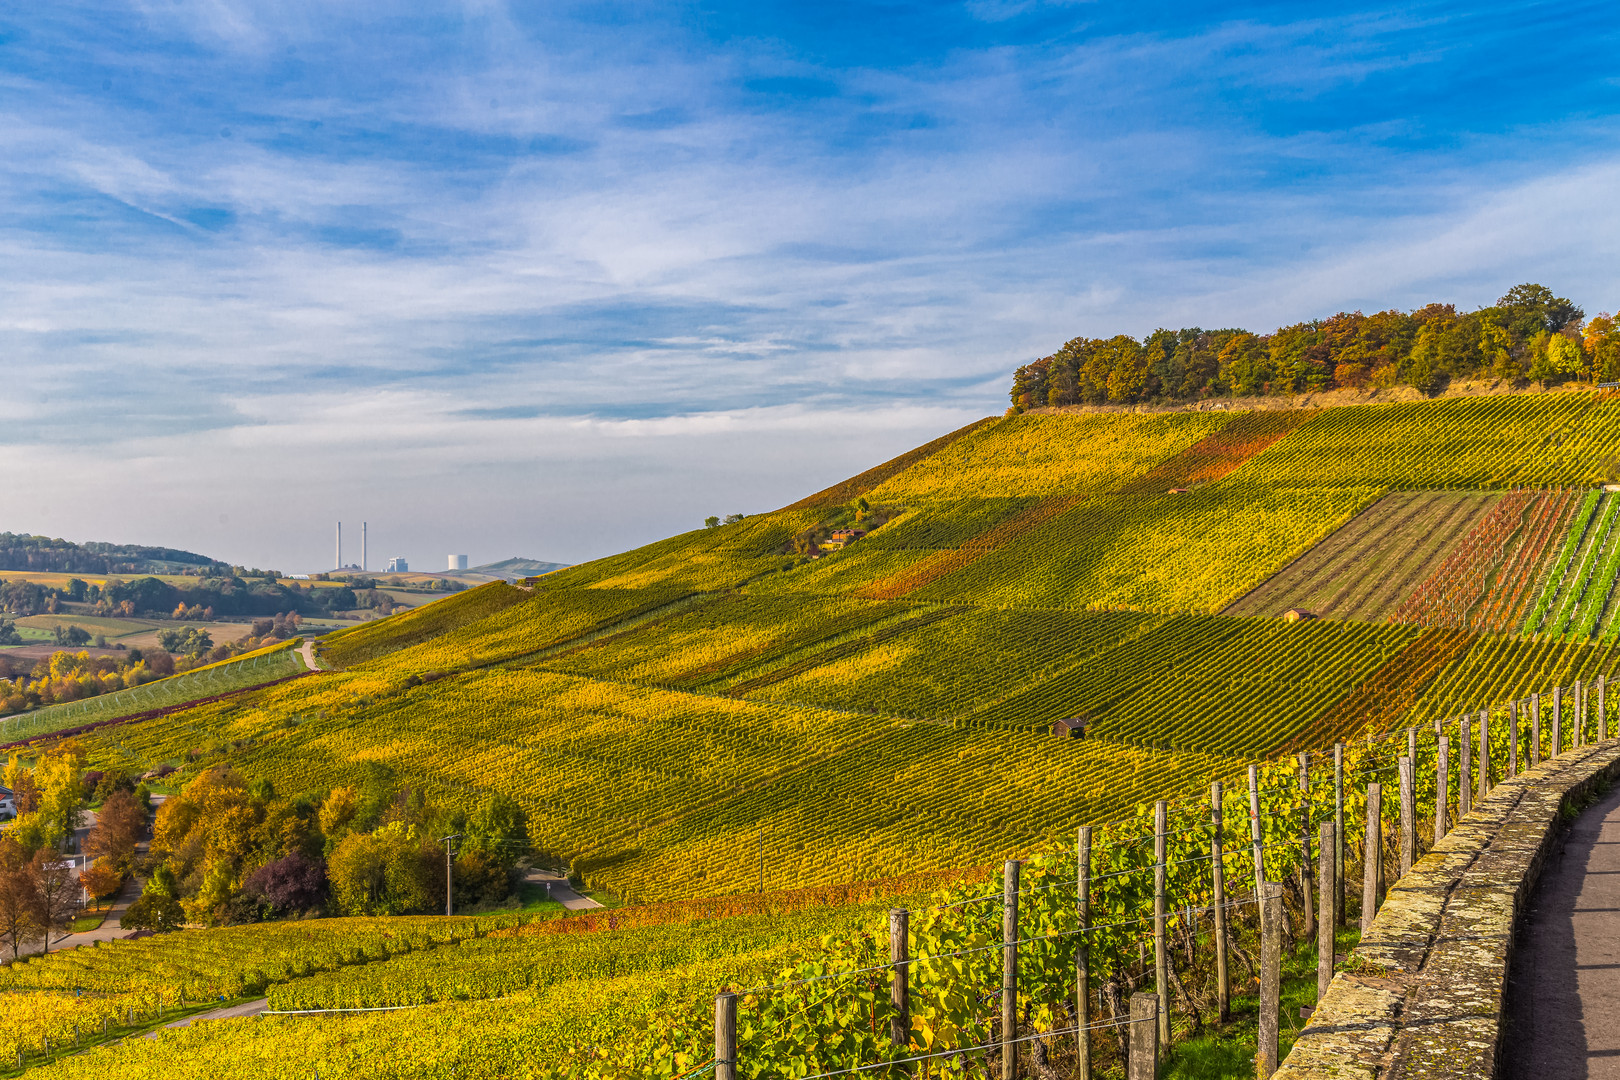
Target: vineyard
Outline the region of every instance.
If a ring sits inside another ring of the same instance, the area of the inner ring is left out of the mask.
[[[289,643],[138,686],[74,702],[53,705],[0,720],[0,741],[7,743],[141,713],[184,705],[205,698],[232,693],[301,674],[306,670],[294,647],[298,642]]]
[[[383,941],[361,925],[339,929],[336,944],[309,948],[324,926],[291,933],[267,926],[190,934],[190,948],[166,950],[176,997],[200,968],[247,985],[234,957],[243,940],[264,934],[272,967],[244,976],[269,987],[272,1016],[173,1031],[56,1063],[52,1074],[83,1077],[159,1068],[167,1076],[206,1076],[229,1060],[232,1075],[273,1077],[292,1059],[330,1076],[408,1076],[432,1066],[464,1077],[669,1078],[705,1071],[720,1053],[710,1002],[725,990],[738,1015],[731,1055],[737,1077],[812,1075],[859,1069],[883,1076],[987,1073],[1002,1055],[1072,1067],[1080,1040],[1092,1070],[1117,1069],[1124,1057],[1124,987],[1153,984],[1170,1007],[1160,1029],[1175,1043],[1256,1009],[1248,992],[1265,932],[1309,942],[1319,934],[1315,916],[1353,926],[1367,897],[1379,903],[1372,852],[1391,883],[1491,787],[1537,761],[1609,736],[1620,722],[1602,687],[1575,685],[1509,701],[1441,723],[1409,728],[1223,776],[1223,783],[1084,829],[1079,844],[1058,842],[1030,855],[997,893],[982,873],[924,896],[902,890],[764,896],[752,902],[660,905],[501,929],[485,924],[428,941],[414,925]],[[119,1006],[135,985],[165,992],[161,979],[127,974],[145,943],[119,943],[78,959],[58,956],[24,965],[22,985],[49,987],[77,979],[111,992],[81,1008],[86,1018]],[[1343,900],[1313,898],[1314,872],[1322,861],[1336,861],[1343,888]],[[1281,882],[1271,929],[1263,927],[1255,899],[1260,881]],[[890,988],[898,947],[906,970],[903,1027]],[[1009,949],[1017,956],[1008,1009],[996,995]],[[47,991],[12,1008],[31,1017],[62,1002]],[[906,918],[899,939],[881,930],[885,906],[893,927],[897,902]],[[309,1011],[398,1009],[314,1018]],[[1387,793],[1374,819],[1371,784]],[[1390,798],[1406,777],[1411,803]],[[1318,859],[1318,837],[1339,847]],[[1327,940],[1355,940],[1328,926]],[[415,1046],[425,1030],[436,1043]]]
[[[180,783],[221,762],[286,793],[323,792],[382,770],[399,786],[469,812],[500,791],[524,810],[533,854],[641,906],[966,870],[1031,856],[1024,883],[1039,934],[1070,934],[1073,904],[1042,907],[1076,871],[1075,829],[1094,825],[1098,873],[1118,874],[1092,903],[1119,916],[1144,898],[1144,805],[1170,800],[1177,904],[1209,904],[1207,786],[1261,762],[1259,796],[1279,821],[1266,843],[1266,874],[1285,877],[1299,866],[1299,830],[1321,824],[1324,749],[1345,742],[1354,816],[1365,779],[1390,778],[1411,726],[1432,770],[1436,727],[1487,706],[1615,675],[1620,663],[1620,496],[1603,492],[1620,446],[1620,400],[1577,393],[1466,398],[1310,411],[1020,415],[979,422],[780,510],[680,535],[514,586],[494,583],[335,636],[321,647],[331,670],[80,735],[93,767],[137,774],[167,763]],[[870,897],[792,911],[732,912],[734,926],[636,923],[578,939],[523,930],[410,948],[338,934],[326,945],[266,934],[262,960],[168,957],[153,938],[149,985],[95,967],[50,981],[51,959],[9,973],[46,1014],[71,1014],[52,994],[93,983],[97,995],[267,991],[279,1007],[412,1007],[406,1011],[172,1033],[116,1051],[134,1070],[162,1060],[201,1076],[236,1052],[245,1076],[270,1075],[278,1046],[323,1062],[321,1075],[412,1075],[394,1044],[407,1029],[441,1032],[433,1058],[447,1075],[494,1076],[516,1047],[547,1046],[558,1076],[670,1076],[704,1066],[716,988],[857,970],[887,951]],[[796,1076],[887,1059],[886,989],[853,973],[850,996],[742,995],[748,1059]],[[996,928],[969,917],[976,884],[912,905],[912,947],[920,958],[912,1051],[979,1045],[999,1030],[982,996],[947,989],[946,980],[977,979]],[[1189,999],[1208,1015],[1207,917],[1177,916]],[[1142,979],[1138,939],[1098,936],[1098,985]],[[1026,994],[1031,1031],[1072,1024],[1056,988]],[[1252,855],[1226,855],[1232,897],[1251,881],[1242,948],[1254,946]],[[1071,938],[1057,938],[1031,961],[1039,971],[1074,970]],[[1314,752],[1306,808],[1291,753]],[[868,530],[841,550],[817,547],[832,528]],[[1505,754],[1507,712],[1495,709],[1491,737]],[[1231,820],[1246,814],[1246,795],[1229,786]],[[1418,790],[1433,806],[1433,775]]]

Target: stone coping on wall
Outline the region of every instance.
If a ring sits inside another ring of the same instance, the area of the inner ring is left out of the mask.
[[[1502,783],[1387,892],[1387,899],[1360,943],[1334,977],[1328,991],[1275,1076],[1280,1080],[1464,1078],[1490,1080],[1495,1076],[1502,1007],[1514,927],[1548,855],[1560,837],[1562,811],[1620,773],[1619,739],[1569,751]]]

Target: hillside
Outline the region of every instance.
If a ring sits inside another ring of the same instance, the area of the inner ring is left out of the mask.
[[[112,998],[51,1000],[56,1030],[130,995],[264,993],[276,1008],[412,1007],[413,1011],[204,1025],[55,1066],[66,1077],[153,1067],[271,1077],[288,1061],[319,1061],[322,1076],[401,1075],[667,1077],[704,1069],[713,991],[788,978],[768,995],[746,997],[750,1062],[781,1052],[803,1069],[887,1054],[886,1042],[828,1043],[828,1032],[866,1029],[873,982],[828,995],[792,981],[881,963],[885,903],[906,903],[918,941],[965,951],[968,982],[993,986],[1001,959],[982,944],[1000,931],[962,908],[984,898],[986,863],[1028,854],[1034,925],[1068,925],[1075,825],[1102,822],[1096,857],[1128,877],[1096,894],[1111,929],[1095,970],[1140,977],[1144,802],[1171,797],[1176,896],[1202,897],[1210,780],[1227,780],[1230,821],[1241,819],[1245,765],[1384,729],[1420,725],[1617,670],[1620,496],[1600,488],[1620,439],[1620,395],[1484,397],[1299,412],[1012,416],[978,423],[785,508],[549,574],[525,587],[495,582],[331,636],[321,654],[334,670],[80,737],[97,769],[178,767],[181,784],[222,762],[307,804],[340,783],[472,808],[503,792],[522,805],[537,865],[566,861],[589,882],[642,905],[440,945],[395,919],[221,929],[25,965],[11,985],[37,997],[91,981]],[[1297,866],[1298,763],[1262,764],[1268,875]],[[1033,954],[1028,994],[1055,994],[1033,1022],[1057,1025],[1074,955],[1059,948]],[[1398,743],[1355,740],[1345,758],[1348,776],[1391,778]],[[928,1006],[965,1027],[916,1036],[984,1042],[979,998]],[[436,1049],[402,1049],[427,1025]],[[1059,719],[1084,729],[1082,738],[1053,737]],[[1311,779],[1322,806],[1330,769]],[[148,975],[139,948],[162,960]]]
[[[82,544],[42,536],[0,532],[0,571],[21,571],[93,574],[168,574],[207,569],[227,569],[227,565],[202,555],[170,548],[96,542]]]
[[[193,769],[221,759],[288,789],[339,784],[363,761],[386,765],[404,782],[469,800],[498,789],[522,801],[536,847],[569,861],[593,883],[639,901],[720,894],[986,864],[1168,791],[1193,789],[1247,761],[1354,735],[1370,721],[1420,720],[1614,664],[1615,499],[1565,491],[1600,479],[1620,440],[1620,399],[1591,394],[1478,398],[1293,413],[1014,416],[982,423],[790,507],[549,574],[528,590],[498,582],[338,636],[324,653],[340,671],[120,731],[93,751],[101,764],[140,770],[213,744]],[[840,550],[804,551],[860,518],[884,523]],[[1054,740],[1050,725],[1070,716],[1085,722],[1085,739]],[[1269,616],[1304,603],[1331,617],[1290,623]]]

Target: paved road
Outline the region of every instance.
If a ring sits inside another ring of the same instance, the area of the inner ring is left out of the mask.
[[[131,932],[120,927],[119,922],[124,912],[140,895],[144,887],[144,880],[131,876],[126,881],[107,916],[97,929],[79,933],[59,934],[51,939],[51,951],[122,938]],[[95,811],[86,811],[83,824],[75,833],[78,847],[82,849],[84,839],[97,820]],[[38,955],[43,950],[41,941],[33,941],[18,950],[20,956]],[[154,810],[168,797],[163,794],[152,794],[151,799]],[[140,840],[136,850],[143,855],[148,849],[149,840]],[[80,856],[73,855],[74,875],[79,872],[81,863]],[[9,954],[2,959],[9,962]]]
[[[1503,1033],[1501,1077],[1533,1080],[1620,1079],[1620,790],[1618,786],[1580,816],[1569,832],[1561,852],[1555,851],[1549,858],[1521,922],[1509,975],[1507,1015]]]
[[[256,1000],[197,1014],[163,1025],[164,1028],[179,1028],[191,1025],[194,1021],[237,1018],[255,1016],[267,1010],[268,1006],[267,997]],[[156,1038],[159,1030],[154,1030],[142,1036],[148,1038]]]
[[[546,885],[551,899],[561,902],[567,910],[583,910],[603,907],[599,902],[578,892],[567,883],[566,879],[542,870],[528,870],[524,876],[525,882]]]

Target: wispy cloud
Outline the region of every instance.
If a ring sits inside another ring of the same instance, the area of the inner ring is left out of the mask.
[[[1077,334],[1143,333],[1157,325],[1273,325],[1349,307],[1488,302],[1512,282],[1538,276],[1595,309],[1620,288],[1612,267],[1616,149],[1603,9],[1528,5],[1313,8],[1259,4],[1209,15],[1188,5],[994,4],[960,8],[767,8],[236,3],[214,0],[92,12],[48,6],[8,16],[0,84],[0,460],[29,513],[0,527],[169,542],[263,564],[316,566],[338,508],[380,494],[406,551],[451,543],[431,521],[471,521],[506,554],[583,559],[693,523],[693,514],[773,506],[1002,404],[1009,370]],[[250,529],[251,510],[212,511],[248,492],[277,512]],[[1541,45],[1527,53],[1511,28],[1531,28]],[[142,474],[130,489],[113,461]]]

